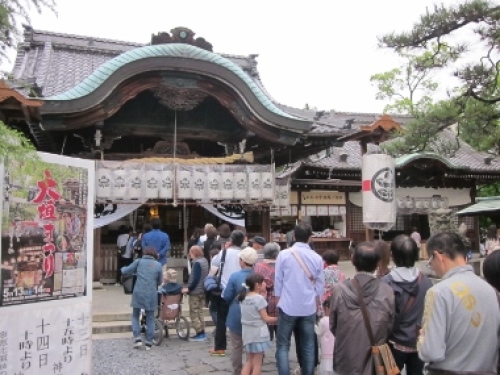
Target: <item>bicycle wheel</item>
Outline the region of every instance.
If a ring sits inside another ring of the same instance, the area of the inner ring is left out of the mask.
[[[153,344],[157,346],[160,346],[163,340],[164,329],[162,320],[156,319],[155,320],[155,326],[154,333]]]
[[[177,317],[175,325],[178,337],[182,339],[187,340],[189,339],[190,330],[190,326],[188,321],[185,317],[181,316]]]

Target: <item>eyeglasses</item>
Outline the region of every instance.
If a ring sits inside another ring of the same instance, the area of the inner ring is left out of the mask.
[[[426,262],[426,267],[432,269],[432,265],[431,263],[434,257],[434,251],[429,258],[427,264]]]

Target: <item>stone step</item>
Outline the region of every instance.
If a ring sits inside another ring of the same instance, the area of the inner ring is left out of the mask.
[[[92,318],[94,322],[101,322],[122,321],[126,321],[126,320],[130,321],[132,314],[131,310],[123,312],[105,313],[95,313]],[[189,320],[189,308],[187,305],[183,306],[183,316],[186,316]],[[210,314],[208,308],[203,308],[203,317],[210,317]]]
[[[92,334],[106,334],[130,332],[132,331],[131,325],[130,318],[122,320],[115,321],[93,321],[92,326]],[[208,316],[204,317],[205,326],[209,327],[213,325],[212,319]],[[189,317],[186,317],[188,321],[190,321]]]

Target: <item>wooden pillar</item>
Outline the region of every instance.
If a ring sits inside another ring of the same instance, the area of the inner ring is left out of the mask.
[[[93,281],[100,281],[101,277],[101,228],[96,228],[98,229],[94,229],[94,234],[93,255]]]
[[[263,236],[267,241],[271,241],[271,224],[270,211],[269,207],[264,207],[261,214],[262,220],[262,228],[261,226]]]

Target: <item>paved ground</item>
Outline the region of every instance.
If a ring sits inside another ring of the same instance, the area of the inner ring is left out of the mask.
[[[230,353],[230,344],[228,339],[228,350],[225,357],[211,357],[208,352],[212,346],[213,340],[211,334],[209,341],[201,343],[194,343],[183,341],[174,336],[169,339],[165,339],[161,347],[154,347],[151,351],[147,352],[144,347],[138,350],[132,348],[131,333],[116,334],[100,335],[93,340],[93,375],[126,375],[130,374],[163,375],[227,374],[231,372]],[[104,290],[93,290],[93,314],[111,314],[130,313],[130,296],[124,295],[121,287],[110,285],[106,285]],[[275,350],[274,346],[268,351],[264,362],[263,373],[276,374],[274,354]],[[355,272],[351,262],[342,262],[338,264],[348,277],[352,277]],[[297,367],[294,344],[292,344],[290,357],[292,369]],[[420,262],[420,268],[425,271],[425,262]],[[207,333],[211,333],[212,328],[208,328]],[[183,311],[189,311],[186,307]]]
[[[170,339],[165,339],[161,347],[153,347],[151,351],[146,351],[144,347],[137,349],[132,349],[132,340],[127,338],[108,340],[93,340],[93,375],[176,375],[213,374],[227,374],[232,372],[229,349],[224,357],[211,357],[208,352],[212,345],[212,340],[200,343],[187,342],[174,337]],[[266,353],[262,373],[277,374],[274,356],[274,346]],[[292,369],[297,367],[295,353],[291,353],[291,361]],[[230,345],[228,340],[228,350]]]

